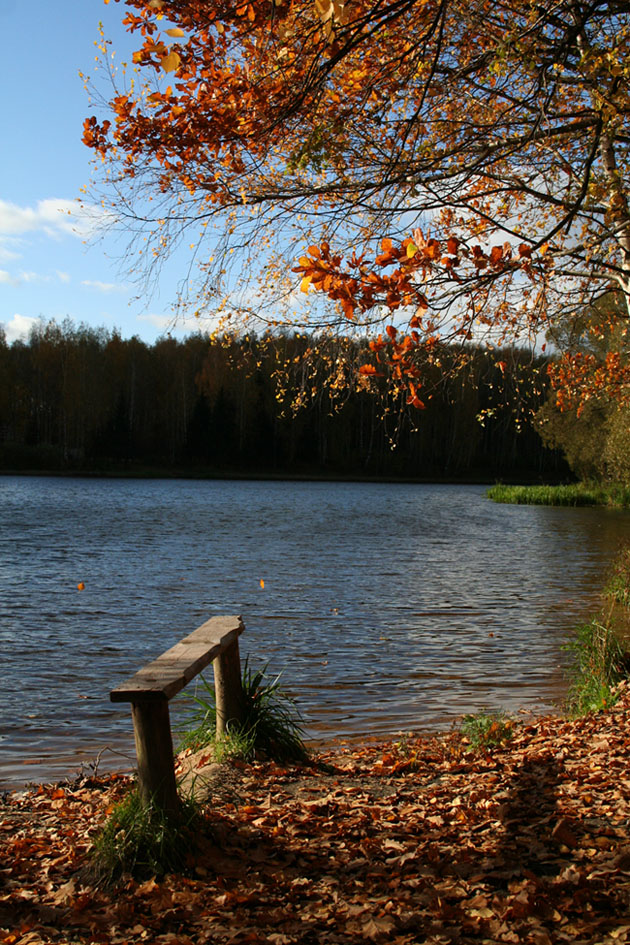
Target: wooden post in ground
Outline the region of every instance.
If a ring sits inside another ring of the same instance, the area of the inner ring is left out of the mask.
[[[132,710],[138,770],[138,783],[142,799],[145,803],[154,805],[168,814],[175,814],[179,805],[174,769],[174,756],[169,714],[168,700],[161,700],[132,703]]]
[[[238,636],[233,641],[222,653],[215,658],[213,665],[215,685],[216,713],[216,731],[217,737],[222,736],[229,728],[230,723],[243,721],[243,697]]]

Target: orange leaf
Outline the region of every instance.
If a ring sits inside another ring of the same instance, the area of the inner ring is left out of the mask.
[[[181,62],[181,57],[175,52],[173,51],[161,60],[160,65],[165,72],[171,72],[177,70]]]
[[[374,365],[368,364],[364,364],[359,369],[359,374],[366,376],[376,376],[380,377],[384,375],[379,373]]]
[[[425,253],[426,257],[430,259],[437,259],[440,254],[440,243],[436,239],[432,238],[427,242]]]
[[[387,326],[386,327],[386,332],[391,339],[393,340],[396,338],[397,334],[397,330],[393,325],[389,325]]]
[[[381,350],[387,346],[387,342],[385,342],[381,334],[379,334],[376,340],[371,340],[369,343],[370,350],[377,352]]]
[[[420,400],[417,395],[410,396],[409,395],[407,399],[407,404],[417,409],[426,409],[426,406],[423,401]]]

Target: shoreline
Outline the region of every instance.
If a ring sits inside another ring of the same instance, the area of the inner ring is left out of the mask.
[[[3,768],[0,764],[0,794],[21,791],[41,786],[53,786],[72,783],[83,777],[134,776],[136,759],[131,719],[129,735],[120,741],[120,747],[114,748],[109,745],[98,748],[81,748],[70,751],[50,753],[11,763],[4,768],[16,772],[8,777],[3,775]],[[394,745],[409,740],[438,739],[461,734],[461,723],[467,714],[476,714],[472,711],[455,716],[441,727],[436,722],[428,722],[426,727],[409,726],[381,732],[350,732],[338,735],[327,735],[318,731],[308,735],[304,740],[310,755],[334,753],[364,749],[371,750],[376,746]],[[532,723],[539,718],[562,718],[561,703],[557,703],[558,711],[556,715],[552,704],[542,704],[541,709],[521,707],[508,714],[520,724]],[[174,759],[178,758],[188,750],[179,747],[176,740]],[[38,768],[46,769],[51,775],[38,778],[36,773]],[[33,770],[34,776],[20,776],[21,770]],[[118,762],[121,757],[127,759],[128,764],[122,765]],[[58,777],[52,772],[58,768]],[[478,709],[480,715],[486,710]]]
[[[607,711],[572,720],[549,716],[518,726],[510,742],[474,754],[457,732],[320,754],[313,764],[293,766],[262,762],[224,766],[210,782],[208,803],[202,807],[204,830],[192,836],[182,872],[123,874],[113,887],[97,881],[90,869],[93,841],[115,805],[128,795],[130,781],[119,774],[0,798],[0,848],[1,870],[0,939],[15,945],[150,943],[172,945],[175,926],[178,945],[233,945],[237,943],[299,945],[317,940],[342,943],[387,942],[474,945],[480,941],[618,945],[630,941],[626,898],[630,871],[630,782],[627,778],[630,689],[623,684],[618,702]]]
[[[495,475],[482,473],[469,476],[381,476],[327,472],[293,472],[257,471],[247,472],[235,470],[215,471],[193,470],[172,470],[148,467],[135,470],[40,470],[0,469],[0,477],[102,479],[111,480],[216,481],[289,482],[309,482],[447,485],[470,485],[490,487],[497,484]],[[516,486],[520,484],[539,485],[541,480],[535,476],[525,476],[505,477],[500,481]]]

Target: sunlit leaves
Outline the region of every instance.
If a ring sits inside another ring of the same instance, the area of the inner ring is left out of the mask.
[[[333,42],[335,35],[335,29],[344,25],[348,20],[348,16],[346,8],[348,4],[339,0],[315,0],[314,5],[316,15],[320,22],[323,35],[328,42]]]
[[[383,376],[382,372],[379,372],[375,366],[371,364],[363,364],[359,369],[359,373],[364,376],[369,377],[381,377]]]
[[[160,60],[160,64],[163,70],[168,73],[177,70],[181,63],[181,57],[177,52],[172,51]]]
[[[156,266],[175,245],[188,245],[201,264],[201,293],[228,306],[231,272],[257,279],[266,297],[287,298],[300,287],[298,308],[319,325],[348,324],[377,335],[392,318],[417,346],[430,351],[436,337],[458,344],[483,337],[493,346],[525,341],[539,345],[556,312],[575,309],[616,282],[630,299],[629,130],[628,56],[629,30],[614,1],[582,10],[579,30],[574,27],[575,8],[565,0],[552,9],[517,0],[508,8],[486,0],[376,4],[335,0],[236,0],[180,0],[126,0],[126,23],[139,41],[133,61],[147,89],[113,96],[111,124],[90,119],[83,140],[103,158],[117,196],[123,179],[141,200],[124,195],[125,213],[153,195],[169,208],[158,236],[153,214],[138,214],[138,225],[148,231]],[[197,234],[210,220],[216,224],[216,247]],[[160,87],[165,74],[177,77],[168,96]],[[296,246],[310,246],[296,267],[291,254]],[[188,226],[194,227],[194,240],[179,238]]]

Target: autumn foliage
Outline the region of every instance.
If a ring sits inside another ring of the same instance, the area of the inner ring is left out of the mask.
[[[199,264],[197,312],[374,334],[374,358],[361,369],[363,378],[384,373],[415,407],[422,406],[413,353],[441,342],[485,339],[497,350],[508,341],[539,343],[558,317],[570,316],[615,287],[624,302],[618,319],[627,319],[630,292],[629,131],[630,24],[625,1],[539,3],[529,0],[351,0],[250,0],[126,0],[125,22],[139,40],[132,64],[134,84],[118,74],[106,117],[85,120],[84,140],[104,161],[107,201],[134,239],[135,265],[147,259],[149,268],[184,241]],[[571,352],[554,378],[567,404],[580,403],[593,386],[604,382],[616,396],[627,390],[625,343],[621,343],[607,365],[571,365]]]

